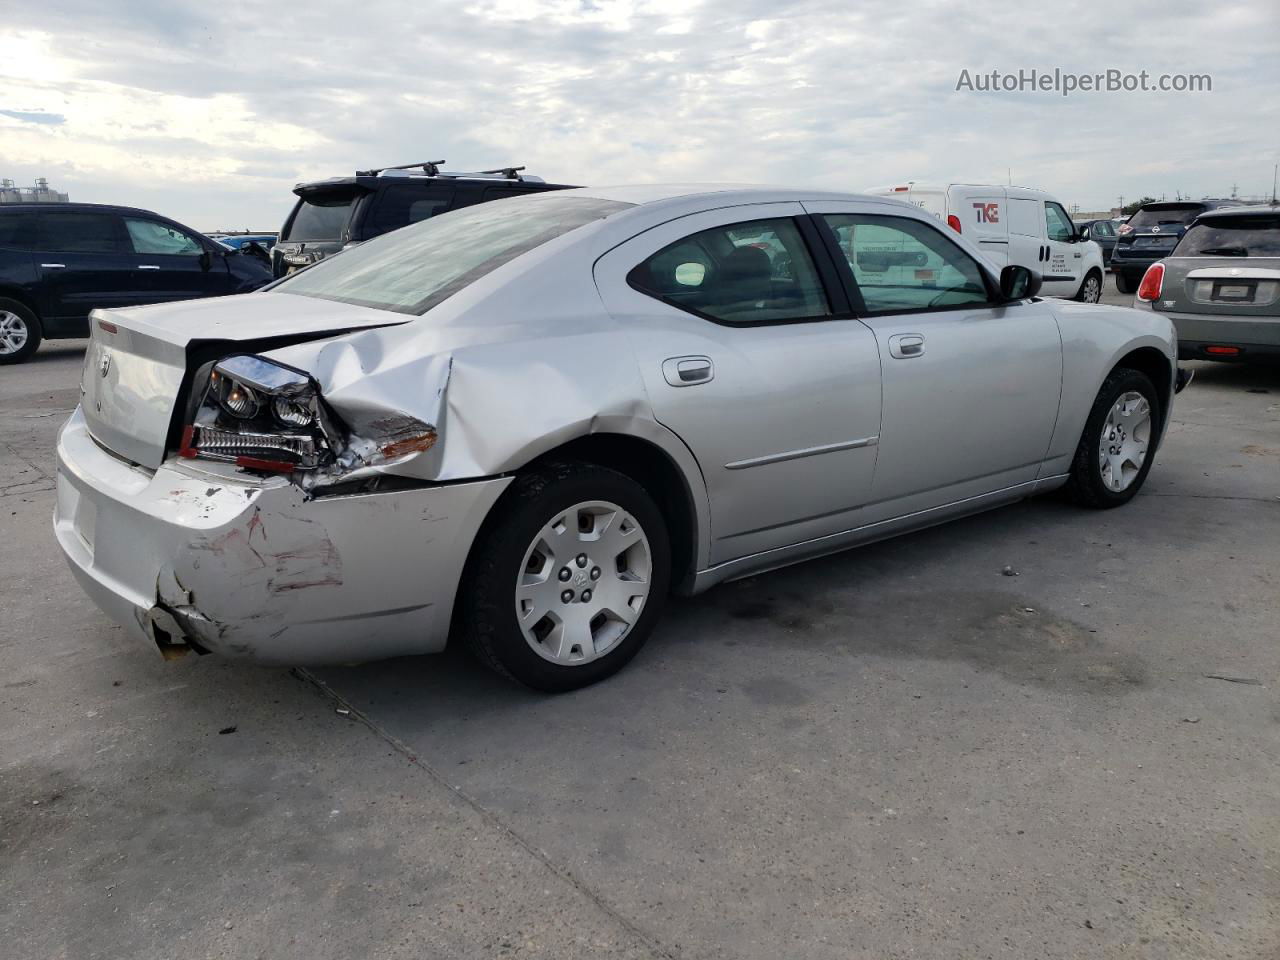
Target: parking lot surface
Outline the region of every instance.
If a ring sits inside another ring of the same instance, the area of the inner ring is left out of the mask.
[[[75,402],[83,342],[51,343],[24,366],[0,368],[0,597],[5,613],[0,649],[0,936],[9,957],[340,957],[1273,958],[1280,952],[1280,643],[1280,371],[1198,364],[1144,492],[1123,509],[1095,513],[1046,497],[676,601],[648,647],[614,680],[565,696],[539,696],[498,679],[460,653],[308,672],[236,666],[208,656],[166,663],[106,621],[77,589],[51,538],[54,433]]]

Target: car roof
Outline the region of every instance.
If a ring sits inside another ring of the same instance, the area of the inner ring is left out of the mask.
[[[78,202],[20,202],[0,204],[0,212],[20,210],[71,211],[87,211],[135,214],[172,219],[146,209],[115,205]]]
[[[558,195],[575,194],[643,206],[655,204],[688,204],[692,206],[730,206],[739,204],[815,200],[842,200],[878,203],[890,202],[915,210],[911,204],[889,197],[823,189],[735,183],[678,183],[662,184],[606,185],[557,191]]]
[[[476,173],[454,173],[443,171],[436,175],[408,174],[393,176],[360,173],[295,183],[292,191],[298,195],[348,187],[356,187],[369,191],[391,188],[402,185],[419,185],[432,182],[447,183],[466,183],[489,186],[523,187],[533,192],[567,186],[531,177],[509,177]]]
[[[1274,216],[1280,213],[1280,204],[1250,204],[1252,205],[1224,206],[1205,211],[1196,220],[1206,220],[1216,218],[1248,216]]]

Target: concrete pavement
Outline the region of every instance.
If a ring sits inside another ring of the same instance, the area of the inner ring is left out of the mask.
[[[45,345],[33,364],[0,369],[0,594],[6,613],[0,648],[0,942],[12,957],[369,957],[1152,958],[1273,958],[1280,947],[1280,647],[1280,372],[1204,364],[1175,407],[1173,427],[1143,494],[1122,510],[1093,513],[1045,498],[676,601],[654,640],[622,674],[598,687],[551,699],[511,686],[459,655],[293,673],[191,658],[171,664],[128,641],[80,594],[51,542],[52,439],[75,400],[81,344]]]

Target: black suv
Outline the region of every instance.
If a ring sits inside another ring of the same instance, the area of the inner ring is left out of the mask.
[[[87,337],[89,312],[95,308],[121,307],[248,292],[272,280],[265,253],[249,254],[231,250],[174,221],[142,209],[82,203],[19,203],[0,205],[0,364],[21,362],[34,353],[42,339]]]
[[[1153,263],[1170,255],[1181,237],[1195,218],[1206,211],[1243,205],[1245,201],[1213,199],[1195,201],[1164,201],[1147,204],[1141,207],[1119,228],[1116,242],[1110,257],[1109,268],[1115,276],[1118,291],[1123,294],[1134,293],[1146,269]]]
[[[548,183],[540,178],[522,174],[523,166],[471,173],[453,173],[439,170],[444,160],[359,171],[354,175],[295,185],[294,192],[299,198],[284,225],[272,254],[273,273],[278,277],[337,252],[349,244],[358,243],[440,213],[486,201],[549,190],[564,189],[570,185]]]

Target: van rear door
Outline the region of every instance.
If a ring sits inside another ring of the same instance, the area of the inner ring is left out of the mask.
[[[954,185],[948,191],[948,213],[947,222],[955,226],[949,217],[954,216],[961,226],[960,232],[976,245],[998,270],[1008,263],[1008,225],[1006,213],[1007,198],[1004,188],[991,186]]]

